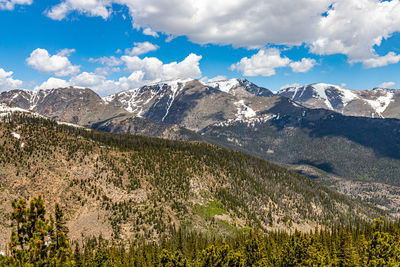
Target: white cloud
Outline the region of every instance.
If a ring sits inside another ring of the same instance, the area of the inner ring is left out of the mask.
[[[380,88],[394,88],[394,87],[396,83],[394,82],[384,82],[380,84],[377,86]]]
[[[59,52],[56,54],[60,56],[68,57],[73,53],[77,52],[76,51],[75,49],[71,49],[66,48],[64,49],[63,49]]]
[[[377,56],[363,60],[363,66],[366,68],[373,68],[386,66],[390,64],[395,64],[399,62],[400,60],[400,55],[394,53],[394,52],[390,52],[384,56]]]
[[[146,35],[152,36],[156,38],[157,37],[159,37],[158,33],[152,30],[152,29],[148,27],[144,29],[143,30],[143,34]]]
[[[116,80],[108,80],[105,76],[109,73],[103,73],[99,71],[95,73],[89,72],[83,72],[78,75],[72,77],[69,82],[69,85],[86,87],[90,88],[102,95],[112,94],[118,91],[126,90],[136,88],[151,83],[182,78],[201,78],[201,71],[199,67],[199,62],[202,57],[194,54],[191,54],[182,61],[165,64],[157,58],[153,57],[141,59],[136,56],[131,57],[126,55],[121,57],[122,61],[126,63],[126,70],[132,73],[128,76],[123,76]]]
[[[33,0],[0,0],[0,10],[13,10],[15,7],[15,5],[31,5],[33,2]]]
[[[398,15],[400,12],[400,0],[387,1],[371,0],[335,0],[332,7],[328,12],[327,16],[320,19],[318,34],[311,43],[311,52],[323,55],[338,54],[346,54],[351,62],[360,62],[369,58],[375,57],[375,53],[374,46],[380,46],[383,39],[387,39],[394,33],[400,31],[400,18]]]
[[[89,16],[99,16],[105,19],[109,17],[111,10],[110,12],[109,8],[111,4],[111,1],[103,0],[66,0],[59,4],[46,11],[46,15],[52,19],[57,20],[61,20],[65,18],[69,13],[73,11],[77,11],[82,14]]]
[[[289,65],[290,59],[286,57],[281,57],[280,50],[275,48],[268,49],[261,49],[258,53],[254,55],[249,58],[245,57],[241,59],[238,63],[231,65],[231,70],[236,70],[242,73],[246,76],[257,76],[259,75],[267,77],[270,76],[277,74],[276,73],[275,69],[281,67],[285,67]]]
[[[96,58],[90,58],[89,61],[90,62],[94,63],[97,62],[103,65],[109,66],[110,67],[118,66],[122,64],[123,63],[120,59],[113,56],[109,57],[102,56],[104,57]]]
[[[38,48],[31,53],[30,57],[26,59],[28,65],[42,73],[53,73],[57,76],[66,76],[73,75],[79,72],[81,66],[72,65],[67,56],[64,56],[73,50],[63,50],[58,54],[51,56],[48,51],[44,49]]]
[[[0,68],[0,92],[3,91],[15,89],[19,87],[24,83],[20,80],[15,79],[12,77],[13,73],[12,71],[6,71],[2,68]]]
[[[135,88],[146,84],[147,83],[143,80],[144,76],[143,72],[137,71],[126,77],[122,77],[117,80],[108,80],[104,75],[93,73],[84,72],[76,76],[71,78],[70,83],[71,85],[76,86],[87,87],[92,89],[101,95],[106,95],[121,91]]]
[[[238,63],[231,65],[230,69],[235,70],[241,72],[245,76],[263,76],[267,77],[272,76],[276,74],[276,69],[290,66],[293,72],[305,72],[309,71],[312,67],[316,65],[316,60],[308,58],[303,58],[301,61],[295,62],[291,60],[285,56],[281,56],[281,52],[278,48],[259,49],[258,53],[250,57],[251,58],[246,57],[242,58]]]
[[[106,76],[110,74],[111,73],[115,72],[119,72],[122,70],[118,67],[111,67],[105,66],[107,67],[100,67],[95,69],[95,73],[101,75]]]
[[[307,72],[311,69],[316,65],[316,61],[313,59],[307,58],[303,58],[301,61],[295,62],[290,63],[289,65],[291,68],[293,72],[299,72],[303,73]]]
[[[130,49],[126,49],[125,52],[125,54],[132,56],[136,56],[148,53],[148,52],[155,51],[159,49],[159,46],[153,44],[149,42],[141,42],[143,43],[136,42],[135,44],[134,42],[134,47]]]
[[[134,73],[139,72],[143,73],[143,80],[150,81],[158,81],[175,79],[180,78],[201,78],[201,71],[199,67],[199,62],[201,59],[203,57],[192,53],[188,56],[181,62],[174,62],[165,64],[157,58],[153,57],[145,57],[143,60],[136,56],[122,56],[121,59],[125,62],[126,66],[126,70],[130,71]]]
[[[95,86],[99,84],[106,79],[105,78],[105,77],[101,75],[98,75],[94,73],[93,73],[84,72],[74,77],[72,77],[70,81],[72,85],[80,86],[85,87],[90,87]]]
[[[37,86],[34,88],[35,90],[44,89],[64,88],[71,86],[70,85],[68,82],[62,79],[51,77],[46,81],[41,84],[42,85]]]
[[[124,5],[128,7],[135,28],[142,28],[144,33],[154,35],[159,31],[172,36],[186,36],[193,42],[203,44],[211,43],[239,47],[262,47],[268,44],[283,45],[298,45],[305,44],[309,47],[311,52],[320,55],[343,54],[348,56],[350,62],[362,62],[367,59],[376,57],[375,45],[380,47],[382,40],[389,38],[395,33],[400,31],[400,0],[383,1],[375,0],[273,0],[266,1],[252,0],[236,0],[232,1],[220,0],[172,0],[168,1],[150,0],[65,0],[51,9],[48,15],[55,19],[63,19],[73,10],[91,16],[109,17],[113,3]]]

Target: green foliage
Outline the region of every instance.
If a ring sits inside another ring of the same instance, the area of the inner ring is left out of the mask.
[[[378,219],[372,224],[367,223],[362,225],[350,226],[339,225],[326,229],[308,233],[296,232],[291,235],[285,232],[274,232],[264,233],[257,230],[231,238],[224,239],[207,237],[193,233],[179,231],[158,243],[150,242],[143,239],[133,239],[128,247],[100,238],[85,238],[82,247],[76,242],[73,253],[67,237],[68,228],[66,227],[62,209],[56,204],[54,215],[55,219],[46,219],[43,198],[39,197],[34,199],[28,204],[25,200],[13,201],[13,208],[12,217],[14,224],[14,230],[10,242],[10,255],[0,257],[0,266],[164,266],[173,267],[196,266],[200,267],[213,266],[217,267],[234,266],[400,266],[400,222],[390,222]]]
[[[225,213],[228,213],[222,208],[221,207],[222,205],[217,201],[210,201],[207,206],[206,204],[205,206],[197,204],[194,207],[193,212],[203,217],[203,218],[210,219],[214,217],[216,215],[221,215]]]
[[[5,259],[5,265],[36,266],[44,266],[48,265],[55,266],[66,266],[74,264],[70,259],[71,251],[67,236],[68,230],[66,227],[62,209],[56,203],[55,214],[55,224],[52,218],[48,219],[45,217],[46,211],[43,198],[40,196],[31,200],[29,204],[23,199],[12,201],[13,212],[10,214],[13,221],[13,228],[10,240],[9,247],[11,255]]]

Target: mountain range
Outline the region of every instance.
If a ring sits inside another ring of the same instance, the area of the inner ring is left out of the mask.
[[[320,83],[308,85],[284,88],[277,92],[277,95],[285,96],[292,100],[311,108],[322,108],[332,110],[348,116],[359,116],[375,118],[400,118],[400,105],[398,104],[400,100],[400,90],[380,88],[375,88],[372,90],[353,90],[345,89],[340,86]]]
[[[339,86],[324,84],[312,84],[304,86],[286,88],[274,93],[270,90],[256,85],[244,79],[237,79],[209,82],[185,79],[147,85],[101,98],[91,90],[86,88],[64,88],[37,91],[13,90],[0,94],[0,102],[26,109],[32,109],[45,117],[108,132],[135,134],[176,140],[208,142],[236,150],[283,165],[341,192],[356,198],[364,199],[373,204],[387,209],[394,214],[399,214],[397,195],[400,185],[398,175],[400,168],[400,119],[399,91],[390,89],[377,89],[361,91],[345,89]],[[378,200],[367,196],[377,194],[389,186],[390,190]],[[365,185],[360,188],[350,186],[356,182]]]

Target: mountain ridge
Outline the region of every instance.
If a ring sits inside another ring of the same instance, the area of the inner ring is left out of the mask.
[[[354,90],[346,89],[340,86],[322,83],[315,83],[301,86],[289,87],[280,90],[275,94],[287,97],[310,108],[323,108],[333,110],[342,114],[352,116],[391,118],[400,118],[400,89],[395,89],[375,88],[371,90]]]

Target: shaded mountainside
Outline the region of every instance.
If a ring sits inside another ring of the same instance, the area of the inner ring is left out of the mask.
[[[234,121],[217,124],[206,128],[201,132],[204,136],[228,147],[237,149],[272,161],[290,164],[307,164],[348,179],[382,182],[396,185],[400,184],[398,177],[400,170],[400,120],[392,119],[378,119],[344,116],[334,112],[321,109],[309,109],[294,106],[287,100],[283,100],[270,111],[273,115],[268,115],[263,119],[250,119],[246,121]],[[283,113],[275,113],[279,110],[287,110]]]
[[[183,141],[207,141],[204,137],[192,131],[186,129],[177,125],[173,125],[161,123],[157,123],[152,121],[148,119],[138,117],[130,116],[122,116],[108,119],[95,124],[91,125],[91,128],[102,131],[113,133],[120,133],[160,138],[172,140]]]
[[[281,167],[239,152],[230,151],[210,144],[179,142],[128,135],[112,134],[58,124],[53,121],[13,112],[3,117],[4,122],[0,123],[0,159],[1,245],[9,238],[9,222],[10,200],[22,197],[30,198],[42,193],[50,206],[59,201],[66,211],[71,238],[80,238],[81,234],[128,239],[132,237],[143,236],[148,240],[158,240],[164,234],[169,234],[174,227],[202,233],[232,236],[251,227],[267,230],[276,229],[298,229],[307,231],[318,225],[323,226],[339,222],[346,223],[367,220],[385,214],[379,210],[334,192],[300,175]]]
[[[322,108],[331,110],[350,116],[359,116],[377,118],[395,118],[400,119],[400,90],[380,88],[376,88],[372,90],[353,90],[345,89],[339,86],[321,83],[316,83],[314,84],[285,88],[276,93],[278,95],[287,97],[310,108]]]

